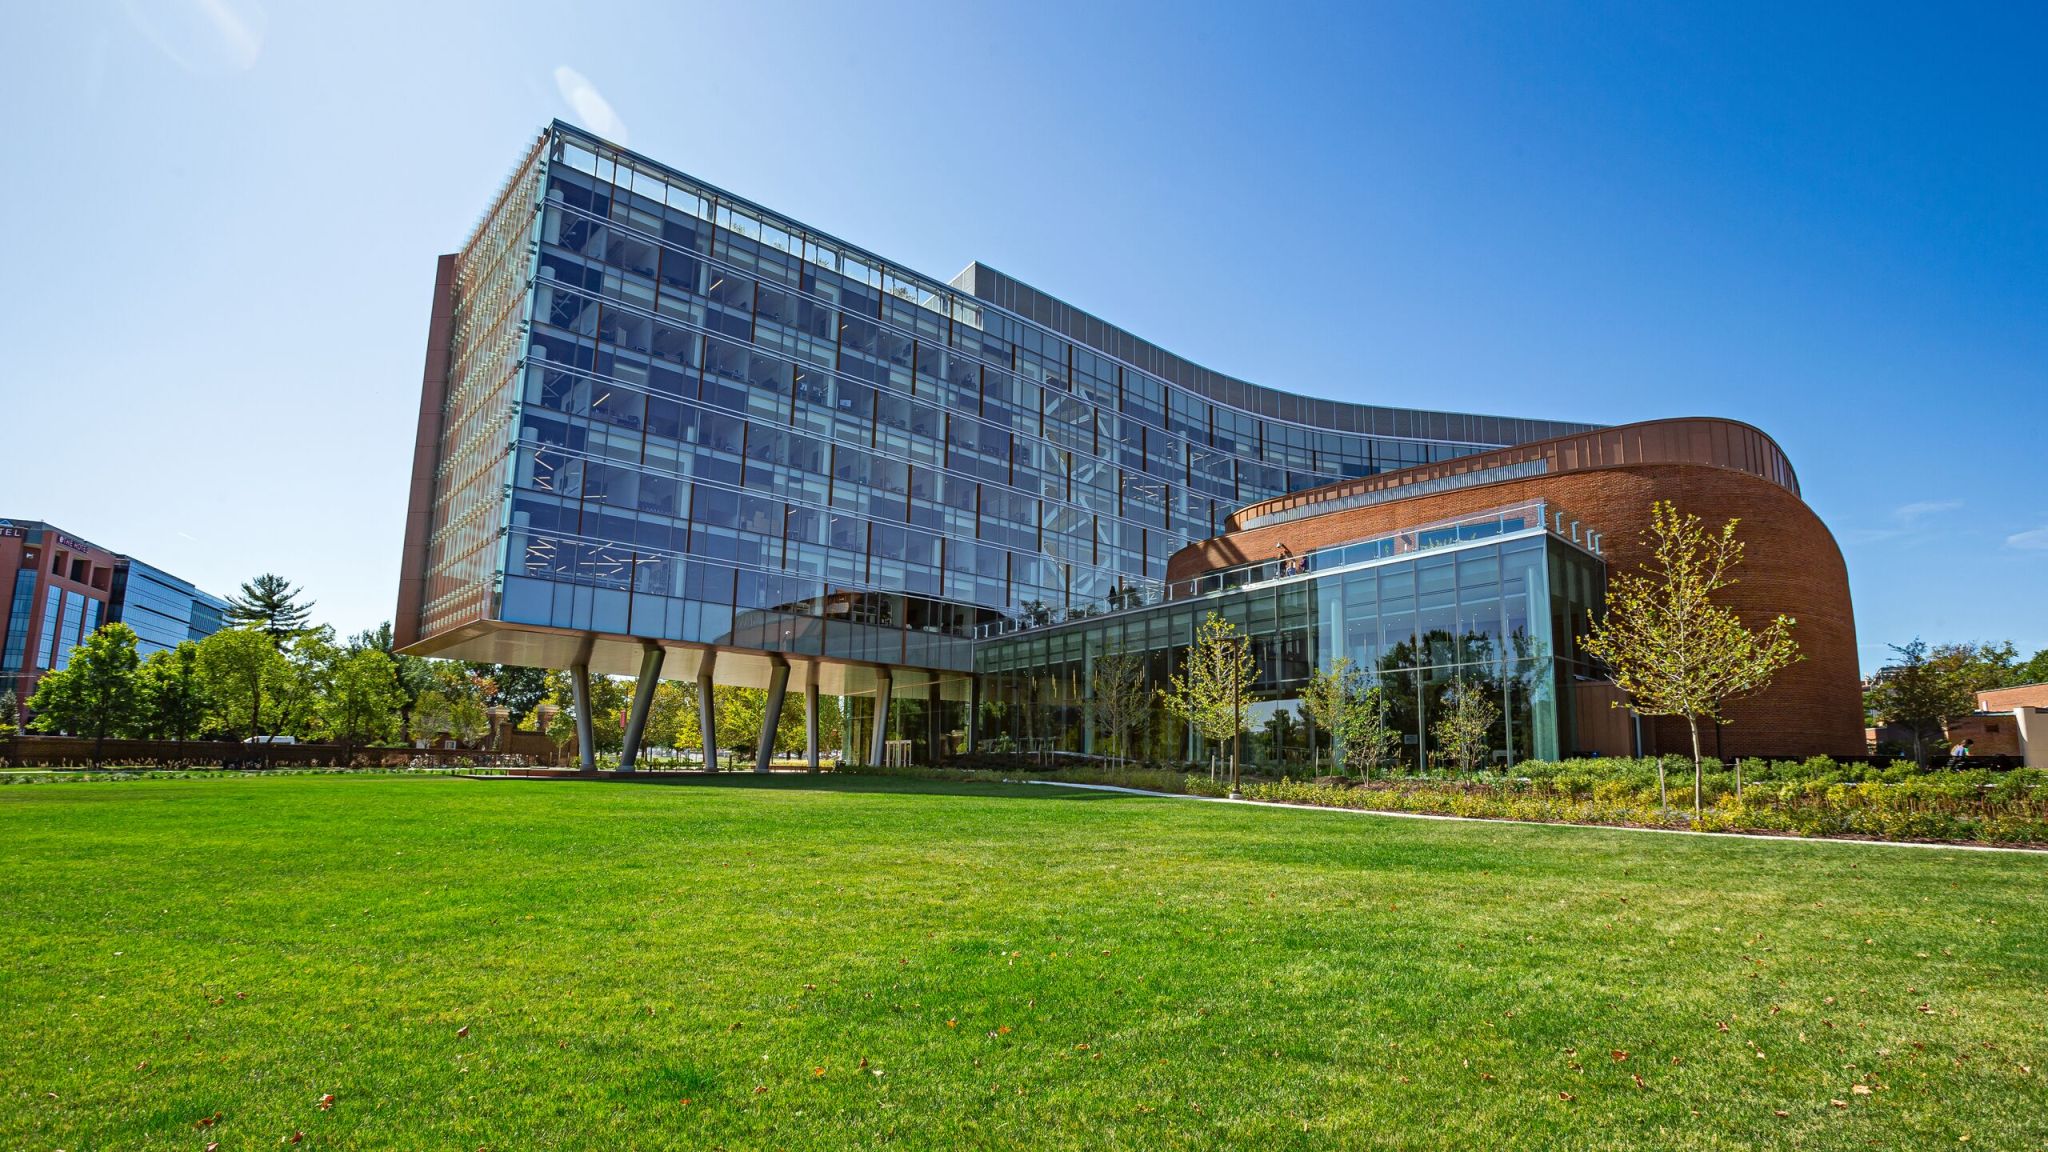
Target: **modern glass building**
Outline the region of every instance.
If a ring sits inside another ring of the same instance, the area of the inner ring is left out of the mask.
[[[1208,750],[1198,736],[1157,708],[1129,748],[1111,748],[1089,704],[1096,660],[1108,651],[1144,654],[1150,683],[1162,685],[1181,669],[1197,629],[1211,612],[1229,621],[1249,639],[1259,679],[1248,712],[1251,737],[1245,750],[1252,762],[1308,764],[1332,746],[1326,733],[1314,745],[1297,700],[1313,668],[1331,669],[1341,657],[1379,688],[1386,718],[1402,737],[1398,757],[1412,769],[1429,764],[1446,693],[1454,689],[1484,695],[1495,716],[1488,742],[1493,760],[1506,764],[1577,748],[1570,710],[1556,707],[1590,671],[1576,641],[1604,596],[1604,567],[1589,537],[1569,537],[1570,514],[1545,502],[1531,502],[1350,542],[1296,556],[1232,567],[1169,586],[1162,600],[1065,622],[999,624],[977,650],[985,728],[999,747],[1027,751],[1108,753],[1163,760],[1200,759]]]
[[[115,566],[108,621],[126,623],[137,633],[139,654],[145,657],[156,651],[174,648],[185,640],[201,640],[223,628],[227,602],[201,590],[189,582],[128,556],[121,556]]]
[[[1585,430],[1588,425],[1339,403],[1282,392],[1204,369],[979,263],[948,282],[927,277],[558,121],[543,132],[461,252],[441,259],[430,336],[396,627],[408,651],[600,672],[662,674],[783,689],[793,672],[807,691],[872,696],[879,706],[855,753],[877,746],[883,731],[933,755],[978,725],[976,673],[1015,649],[976,643],[1006,622],[1081,616],[1163,596],[1169,556],[1220,531],[1239,507],[1292,492]]]
[[[138,652],[143,656],[188,639],[198,640],[220,629],[226,604],[180,578],[32,519],[0,519],[0,588],[7,589],[0,606],[0,686],[26,702],[43,672],[68,667],[71,650],[105,623],[126,622],[138,635]]]
[[[0,519],[0,585],[7,589],[4,618],[0,618],[0,688],[14,691],[18,701],[27,702],[43,672],[68,667],[72,649],[98,628],[104,619],[117,557],[105,549],[35,519]]]

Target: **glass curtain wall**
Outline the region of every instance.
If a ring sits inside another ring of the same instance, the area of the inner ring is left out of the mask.
[[[1116,603],[1126,587],[1163,578],[1167,556],[1191,540],[1215,534],[1236,506],[1329,481],[1460,455],[1489,445],[1318,432],[1218,405],[957,292],[558,126],[541,157],[527,344],[517,403],[500,620],[967,671],[974,628],[993,619]]]
[[[1252,764],[1276,770],[1308,767],[1313,758],[1310,730],[1297,699],[1312,670],[1346,657],[1380,687],[1388,718],[1401,735],[1399,757],[1408,772],[1441,767],[1439,725],[1452,690],[1483,694],[1495,712],[1483,760],[1503,767],[1528,758],[1550,759],[1574,748],[1568,708],[1559,708],[1578,676],[1590,674],[1576,644],[1604,590],[1604,569],[1597,559],[1544,535],[1443,549],[1309,578],[1259,585],[1207,598],[986,641],[976,650],[982,676],[982,749],[1110,753],[1087,708],[1094,659],[1106,650],[1143,652],[1151,685],[1163,688],[1182,666],[1197,627],[1214,610],[1249,636],[1259,672],[1244,751]],[[1201,762],[1219,753],[1155,704],[1131,753],[1151,759]],[[1332,745],[1325,733],[1313,744],[1327,757]]]

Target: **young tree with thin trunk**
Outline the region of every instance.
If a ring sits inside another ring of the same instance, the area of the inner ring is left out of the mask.
[[[1388,721],[1383,688],[1374,683],[1347,697],[1339,733],[1345,764],[1369,781],[1376,770],[1390,771],[1396,762],[1401,740],[1401,731]]]
[[[1467,679],[1456,682],[1444,695],[1445,713],[1432,728],[1440,756],[1462,775],[1470,775],[1486,763],[1491,752],[1490,737],[1492,726],[1500,719],[1500,713],[1481,683]]]
[[[1652,523],[1643,538],[1653,546],[1651,559],[1636,572],[1610,577],[1605,612],[1581,643],[1586,652],[1605,664],[1614,683],[1628,696],[1630,708],[1640,715],[1683,717],[1690,729],[1695,765],[1695,818],[1702,808],[1701,720],[1721,724],[1724,704],[1764,689],[1779,670],[1802,658],[1791,634],[1795,620],[1781,614],[1762,630],[1750,630],[1734,612],[1715,602],[1714,595],[1737,582],[1731,572],[1742,563],[1744,547],[1735,535],[1739,520],[1730,519],[1717,534],[1709,533],[1696,515],[1680,514],[1672,504],[1660,500],[1652,506]]]
[[[1212,611],[1205,619],[1187,653],[1183,672],[1170,678],[1171,690],[1161,690],[1160,697],[1169,712],[1188,723],[1207,740],[1230,745],[1230,797],[1239,799],[1241,737],[1247,729],[1244,712],[1259,673],[1249,639],[1224,617]]]
[[[65,667],[44,673],[29,704],[36,714],[31,726],[41,731],[61,731],[94,738],[93,765],[99,765],[105,737],[124,733],[142,717],[142,702],[137,675],[136,634],[123,622],[104,625],[71,651]]]
[[[1116,742],[1119,766],[1128,758],[1130,735],[1147,718],[1152,696],[1146,678],[1146,660],[1143,654],[1119,648],[1109,648],[1096,656],[1090,678],[1090,704],[1098,720]]]
[[[1308,722],[1313,767],[1319,767],[1320,746],[1316,736],[1317,729],[1331,734],[1333,741],[1333,762],[1338,754],[1335,746],[1350,710],[1363,688],[1363,672],[1353,666],[1349,657],[1339,657],[1326,668],[1312,668],[1307,683],[1299,693],[1299,703]]]

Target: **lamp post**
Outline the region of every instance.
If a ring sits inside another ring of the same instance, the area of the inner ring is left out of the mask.
[[[1240,770],[1239,766],[1242,742],[1242,707],[1240,681],[1241,677],[1237,674],[1242,662],[1237,653],[1242,650],[1234,647],[1230,664],[1231,678],[1231,698],[1233,713],[1231,760],[1231,774],[1229,798],[1233,800],[1242,799],[1240,787]],[[1248,638],[1244,638],[1239,644],[1248,644]]]

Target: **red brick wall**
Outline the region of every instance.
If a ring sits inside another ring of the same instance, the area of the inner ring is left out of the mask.
[[[1979,692],[1976,704],[1981,711],[2009,712],[2018,707],[2048,708],[2048,682]]]
[[[1722,467],[1666,463],[1602,467],[1485,485],[1238,532],[1188,546],[1169,560],[1168,578],[1176,581],[1231,564],[1270,559],[1282,543],[1297,553],[1532,499],[1548,499],[1586,525],[1602,532],[1609,573],[1632,570],[1647,555],[1639,540],[1654,500],[1666,500],[1716,526],[1732,517],[1743,521],[1737,533],[1747,546],[1746,561],[1722,600],[1755,627],[1782,613],[1796,618],[1794,633],[1805,659],[1784,671],[1762,695],[1730,705],[1721,744],[1727,756],[1857,754],[1865,749],[1854,623],[1845,565],[1830,532],[1796,495],[1758,476]],[[1690,741],[1682,720],[1644,721],[1659,750],[1687,751]],[[1712,732],[1702,738],[1711,755]]]

